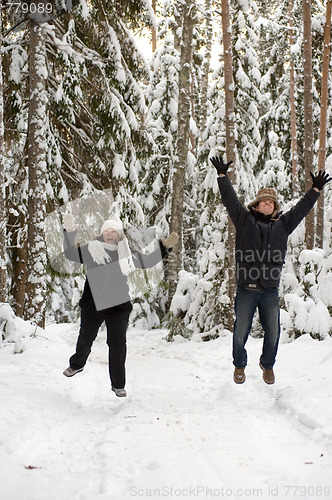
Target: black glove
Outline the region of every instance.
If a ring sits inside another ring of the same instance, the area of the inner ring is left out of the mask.
[[[312,178],[313,183],[312,185],[313,189],[315,187],[319,189],[319,190],[323,190],[322,189],[326,183],[330,182],[332,179],[330,176],[329,178],[329,174],[324,171],[320,170],[317,176],[314,176],[312,172],[310,172],[310,174]]]
[[[213,164],[217,171],[218,175],[221,174],[226,174],[229,167],[229,166],[234,162],[230,161],[226,164],[224,164],[221,155],[218,159],[218,157],[214,157],[210,158],[211,163]]]

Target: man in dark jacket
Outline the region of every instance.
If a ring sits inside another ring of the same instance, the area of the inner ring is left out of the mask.
[[[63,373],[66,377],[71,377],[83,370],[100,327],[105,321],[107,332],[107,342],[109,349],[109,373],[113,390],[118,397],[126,397],[125,382],[126,336],[130,313],[132,308],[127,280],[128,274],[136,268],[150,268],[154,266],[169,253],[178,240],[178,235],[173,233],[165,239],[161,239],[157,249],[149,254],[143,254],[130,248],[124,234],[121,222],[112,219],[105,221],[101,228],[99,238],[83,246],[76,245],[77,225],[70,214],[65,214],[64,219],[64,254],[69,260],[84,264],[87,269],[87,276],[82,297],[79,303],[81,310],[81,324],[75,352],[69,361],[70,365]]]
[[[258,308],[260,319],[264,333],[263,349],[260,359],[260,366],[263,371],[263,380],[268,384],[273,384],[275,380],[273,369],[275,363],[280,334],[280,311],[278,291],[283,263],[285,259],[288,237],[301,221],[310,211],[319,197],[319,192],[331,178],[324,172],[320,171],[317,176],[311,174],[313,181],[312,187],[299,201],[293,208],[284,214],[281,213],[276,191],[271,188],[264,188],[258,192],[255,200],[249,204],[248,209],[240,203],[227,175],[228,166],[233,162],[224,164],[221,157],[215,157],[210,160],[217,170],[219,190],[224,204],[236,229],[236,247],[235,251],[237,291],[235,301],[235,320],[233,336],[233,346],[234,382],[240,384],[245,382],[245,368],[247,364],[247,354],[245,345],[248,338],[256,308]]]

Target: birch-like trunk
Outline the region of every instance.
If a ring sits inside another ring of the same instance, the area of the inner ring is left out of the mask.
[[[152,50],[153,54],[156,50],[157,44],[156,28],[153,25],[151,32],[152,38]],[[156,0],[152,0],[152,8],[154,12],[155,15],[156,13]]]
[[[3,110],[3,88],[2,65],[2,55],[0,58],[0,191],[1,189],[0,196],[0,302],[6,302],[7,298],[6,288],[7,284],[6,261],[6,251],[5,247],[6,243],[6,228],[5,205],[5,184],[4,171],[5,167],[4,154],[4,133]],[[2,47],[2,1],[0,4],[0,47]]]
[[[229,4],[228,0],[221,0],[222,18],[222,24],[224,51],[224,76],[225,82],[226,130],[226,161],[236,161],[235,121],[234,83],[233,74],[233,58],[232,54],[231,25]],[[234,299],[236,287],[235,264],[235,228],[229,216],[228,217],[228,250],[229,288],[229,296],[232,304]],[[228,315],[228,328],[232,330],[233,324],[233,308],[229,308]],[[230,171],[228,175],[232,183],[235,179],[235,175]]]
[[[31,24],[30,33],[30,47],[29,72],[30,86],[28,138],[28,177],[29,181],[28,202],[28,256],[25,313],[25,317],[39,326],[44,327],[45,317],[46,287],[46,249],[44,235],[44,221],[46,209],[46,107],[47,100],[46,89],[46,76],[47,78],[45,43],[42,28]]]
[[[182,245],[183,223],[184,197],[184,187],[187,162],[187,158],[189,147],[189,127],[190,115],[191,81],[192,45],[194,20],[193,17],[195,3],[191,0],[185,0],[178,3],[178,10],[181,14],[178,18],[179,22],[178,27],[181,32],[180,49],[179,77],[178,90],[178,122],[177,153],[174,165],[174,172],[172,182],[173,187],[171,213],[170,230],[178,233],[179,237],[179,242],[174,248],[169,258],[168,276],[169,278],[169,302],[171,302],[176,289],[178,278],[178,274],[182,267]]]
[[[312,83],[312,39],[311,6],[311,0],[303,0],[303,32],[304,54],[304,93],[303,97],[304,111],[304,158],[305,180],[305,187],[306,191],[311,187],[312,181],[309,173],[313,170],[313,148],[314,144],[313,133],[313,106]],[[312,249],[314,244],[314,210],[311,210],[305,220],[305,243],[308,249]]]
[[[201,132],[200,137],[206,126],[207,118],[207,100],[209,85],[209,79],[211,59],[212,43],[213,32],[212,21],[212,0],[205,0],[206,24],[206,29],[204,34],[205,40],[205,53],[204,62],[202,68],[201,98],[201,110],[199,124],[199,128]]]
[[[322,78],[321,97],[320,108],[320,128],[319,145],[318,168],[320,170],[325,170],[326,149],[327,127],[328,86],[330,58],[331,20],[331,0],[327,0],[326,11],[326,19],[324,33],[324,44],[323,57]],[[324,219],[324,189],[323,189],[317,203],[316,216],[316,242],[318,247],[323,247]]]
[[[299,193],[298,165],[297,138],[296,114],[295,97],[295,71],[293,58],[291,50],[293,45],[294,39],[294,9],[293,0],[289,0],[289,33],[290,55],[290,99],[291,121],[291,142],[292,164],[292,183],[293,195],[296,197]]]

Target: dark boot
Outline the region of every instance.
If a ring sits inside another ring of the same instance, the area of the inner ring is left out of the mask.
[[[127,395],[126,390],[123,388],[119,389],[115,388],[112,387],[112,391],[115,392],[116,396],[121,397],[126,397]]]
[[[78,369],[74,369],[70,367],[69,367],[62,373],[67,377],[71,377],[78,373],[83,371],[83,368]]]
[[[273,368],[269,369],[264,368],[260,363],[259,365],[262,370],[263,370],[263,374],[262,376],[265,383],[270,385],[275,383],[275,378]]]
[[[246,378],[245,372],[245,368],[241,368],[235,367],[234,373],[233,375],[233,379],[236,384],[241,384],[245,382]]]

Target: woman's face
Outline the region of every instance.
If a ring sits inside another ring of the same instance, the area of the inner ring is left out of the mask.
[[[111,244],[117,244],[119,240],[119,235],[117,231],[114,229],[110,228],[103,231],[102,236],[104,240],[104,242]]]

